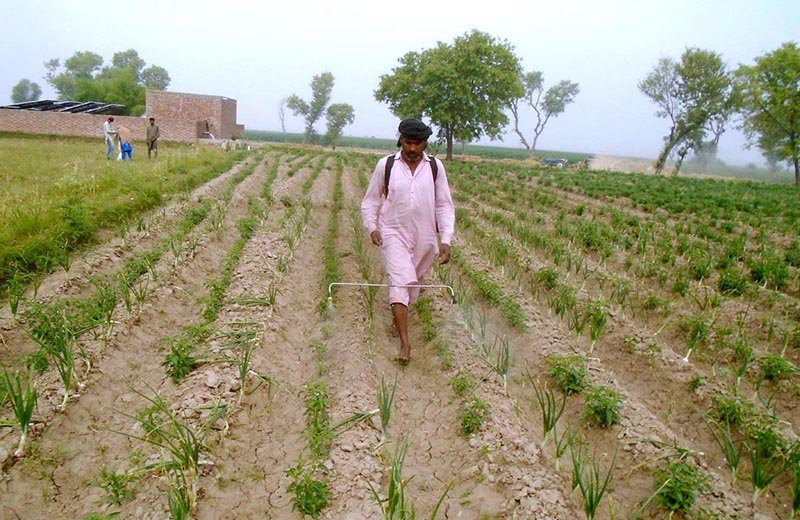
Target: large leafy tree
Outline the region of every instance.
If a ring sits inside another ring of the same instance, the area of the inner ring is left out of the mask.
[[[341,136],[344,126],[354,123],[354,108],[350,105],[345,103],[331,104],[326,111],[327,129],[325,136],[325,142],[331,145],[334,150],[336,143]]]
[[[170,83],[171,79],[166,69],[162,67],[154,65],[150,66],[141,71],[139,82],[148,89],[157,90],[166,90]]]
[[[87,51],[77,52],[64,62],[63,71],[59,59],[52,59],[45,63],[47,81],[56,91],[60,100],[95,101],[120,104],[126,106],[120,113],[138,116],[145,112],[145,88],[165,90],[171,81],[165,69],[155,65],[145,68],[146,63],[133,48],[113,54],[111,66],[103,67],[103,60],[100,55]]]
[[[474,30],[455,39],[452,46],[441,42],[435,47],[421,52],[410,52],[398,59],[399,65],[393,69],[391,74],[382,75],[375,96],[378,101],[387,103],[394,114],[400,118],[415,117],[427,117],[438,130],[439,137],[445,139],[448,159],[452,158],[453,142],[470,142],[485,135],[493,139],[497,138],[509,121],[504,109],[513,99],[521,97],[523,92],[519,79],[522,69],[511,45],[480,31]]]
[[[77,81],[83,79],[93,79],[102,67],[103,59],[100,55],[89,51],[78,51],[64,62],[64,71],[58,72],[61,65],[59,58],[49,60],[44,64],[47,71],[45,79],[56,91],[60,100],[70,100],[74,98]]]
[[[311,83],[312,95],[311,100],[307,102],[298,96],[294,94],[288,97],[286,101],[286,106],[296,115],[301,115],[305,120],[305,130],[303,143],[312,142],[316,134],[315,124],[325,112],[325,110],[329,102],[334,84],[334,77],[332,73],[328,72],[324,72],[313,77]]]
[[[514,129],[524,147],[528,150],[528,157],[532,157],[535,153],[537,142],[551,116],[556,117],[565,111],[566,105],[572,103],[579,92],[579,84],[569,81],[563,80],[544,91],[544,78],[542,72],[535,71],[521,75],[520,79],[525,93],[518,98],[512,99],[509,105],[514,121]],[[528,142],[520,128],[520,102],[526,104],[534,110],[537,120],[530,143]]]
[[[18,103],[38,100],[42,93],[41,88],[38,84],[27,79],[22,79],[12,88],[11,99],[13,103]]]
[[[701,148],[709,133],[715,133],[718,140],[730,115],[735,98],[732,75],[717,52],[689,47],[681,56],[679,62],[667,57],[660,59],[656,66],[638,85],[640,91],[652,100],[658,107],[657,116],[670,120],[670,132],[664,139],[664,145],[655,163],[655,172],[662,173],[669,155],[674,152],[678,155],[673,174],[679,171],[684,158],[691,150]]]
[[[141,81],[141,75],[145,65],[146,65],[145,61],[139,57],[138,53],[133,48],[125,51],[115,53],[112,58],[112,67],[118,69],[129,69],[134,75],[135,79],[137,82]]]
[[[757,58],[753,66],[741,66],[737,72],[737,77],[742,83],[742,110],[744,118],[743,126],[750,143],[758,146],[766,157],[778,161],[785,161],[794,167],[795,185],[800,186],[800,49],[795,42],[787,42],[777,49]]]

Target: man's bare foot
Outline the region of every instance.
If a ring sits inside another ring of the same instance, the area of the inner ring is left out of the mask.
[[[405,349],[401,347],[399,354],[394,358],[397,363],[403,365],[408,364],[411,360],[410,348],[405,348]]]

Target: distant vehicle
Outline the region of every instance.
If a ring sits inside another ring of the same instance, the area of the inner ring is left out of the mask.
[[[569,163],[568,159],[564,158],[543,158],[542,161],[545,165],[552,167],[561,168],[565,168]]]

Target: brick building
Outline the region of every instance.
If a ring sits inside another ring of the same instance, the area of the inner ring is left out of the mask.
[[[237,113],[236,100],[226,97],[152,90],[147,90],[145,117],[115,116],[115,126],[128,126],[136,140],[144,140],[149,117],[155,117],[160,129],[161,139],[167,141],[196,142],[201,139],[220,139],[243,138],[244,126],[236,123]],[[73,135],[103,138],[102,125],[108,114],[97,114],[15,109],[2,107],[0,111],[0,131],[55,135]]]

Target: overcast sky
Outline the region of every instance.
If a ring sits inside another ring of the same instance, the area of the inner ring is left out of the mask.
[[[133,48],[147,64],[163,66],[171,76],[170,91],[228,96],[238,101],[238,122],[253,130],[281,130],[278,108],[281,100],[293,93],[310,100],[310,79],[327,70],[336,77],[331,102],[351,104],[355,110],[355,123],[345,128],[345,135],[395,137],[398,120],[373,96],[381,75],[390,73],[400,57],[409,51],[422,51],[476,29],[512,44],[526,71],[543,71],[546,88],[563,79],[579,83],[580,95],[558,118],[550,121],[537,146],[542,149],[655,158],[669,125],[655,116],[656,107],[638,91],[637,83],[665,56],[676,58],[689,46],[718,52],[732,69],[788,42],[800,40],[799,0],[554,0],[547,2],[528,0],[383,2],[374,0],[190,1],[0,0],[0,105],[10,101],[11,88],[23,77],[40,84],[44,100],[56,96],[45,80],[43,62],[53,58],[67,59],[78,50],[99,53],[109,65],[113,53]],[[738,131],[731,130],[722,137],[720,157],[730,163],[762,162],[758,153],[741,149],[745,140]],[[288,113],[285,130],[302,133],[303,120]],[[509,126],[501,144],[519,147],[518,139]],[[523,125],[532,133],[533,113],[524,113]]]

